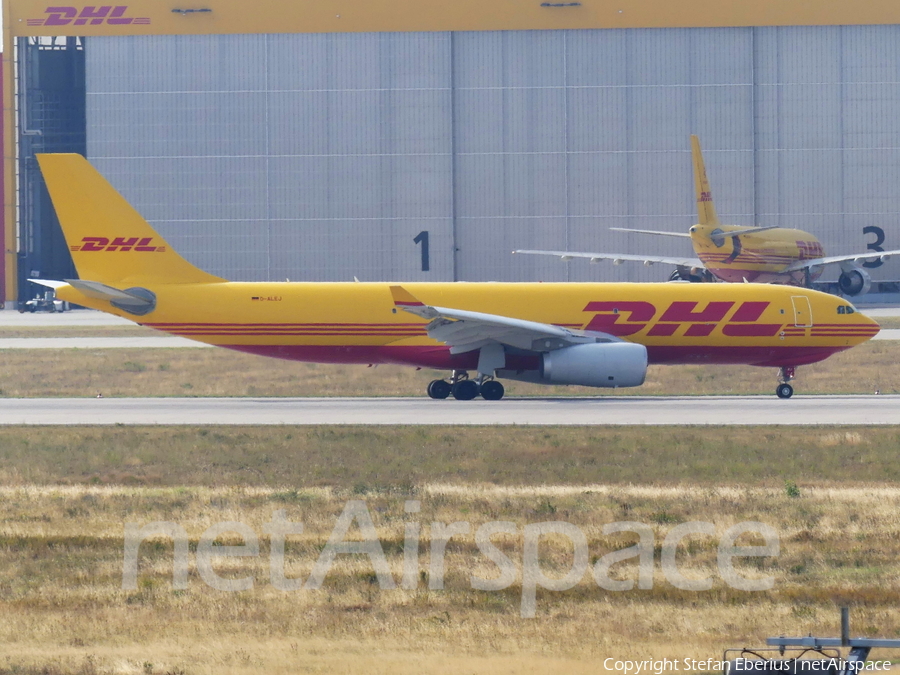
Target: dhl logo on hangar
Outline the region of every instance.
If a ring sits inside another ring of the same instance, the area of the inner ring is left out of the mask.
[[[128,6],[84,6],[80,8],[68,6],[49,6],[44,11],[49,17],[37,19],[27,19],[27,26],[34,26],[99,25],[106,23],[108,25],[149,25],[152,20],[148,17],[127,17]]]

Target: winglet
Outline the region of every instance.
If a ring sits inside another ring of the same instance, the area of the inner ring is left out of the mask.
[[[395,305],[403,308],[422,307],[426,306],[400,285],[395,286],[390,286],[390,291]]]
[[[703,225],[716,225],[720,223],[713,201],[711,188],[707,176],[699,140],[696,135],[691,135],[692,156],[694,173],[694,179],[698,213],[698,224]]]
[[[425,304],[419,300],[403,287],[398,285],[394,285],[389,287],[395,306],[406,311],[426,319],[432,319],[438,316],[439,312],[432,307]]]

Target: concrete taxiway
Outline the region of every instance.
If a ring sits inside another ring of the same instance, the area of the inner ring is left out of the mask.
[[[626,396],[578,398],[510,398],[498,402],[445,400],[436,401],[425,398],[200,398],[0,399],[0,425],[272,425],[277,424],[300,425],[336,424],[341,425],[660,425],[900,425],[900,395],[840,396],[801,396],[784,401],[772,396],[651,397]]]
[[[83,310],[73,310],[60,313],[42,312],[32,313],[28,312],[22,313],[15,311],[0,311],[0,328],[7,327],[54,327],[135,326],[132,321],[99,311],[81,309]]]

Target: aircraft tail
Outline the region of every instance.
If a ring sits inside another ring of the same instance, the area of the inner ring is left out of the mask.
[[[699,140],[696,135],[691,135],[691,140],[695,187],[698,215],[698,224],[703,225],[716,225],[720,224],[713,201],[711,188],[707,176]]]
[[[106,180],[84,157],[76,154],[38,154],[37,158],[76,268],[81,279],[119,286],[151,282],[172,284],[221,282],[225,280],[201,270],[182,258]]]

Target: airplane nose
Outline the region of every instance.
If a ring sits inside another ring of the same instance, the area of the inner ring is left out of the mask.
[[[858,312],[856,315],[860,325],[863,325],[870,329],[869,338],[870,339],[876,335],[881,331],[881,326],[872,318],[864,314]]]
[[[877,333],[881,331],[881,328],[879,324],[874,320],[870,318],[871,323],[877,331],[872,336],[877,335]]]

